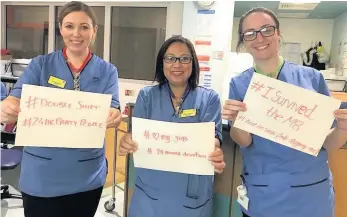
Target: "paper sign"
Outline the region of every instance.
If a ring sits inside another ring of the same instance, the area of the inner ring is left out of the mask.
[[[39,86],[23,85],[20,104],[21,110],[18,119],[16,138],[15,145],[22,146],[54,147],[73,148],[101,148],[103,147],[106,128],[106,124],[109,113],[111,102],[111,95],[93,93],[52,88]]]
[[[215,146],[215,123],[211,122],[205,123],[177,123],[156,121],[132,117],[132,139],[138,143],[138,149],[134,154],[134,167],[190,174],[203,175],[214,175],[214,168],[208,158],[209,154],[213,153]]]
[[[254,73],[245,97],[244,101],[247,106],[247,112],[239,112],[233,127],[235,127],[303,152],[315,156],[317,156],[323,144],[325,139],[329,132],[334,120],[333,111],[339,108],[341,103],[339,100],[308,90],[274,79],[255,73]]]

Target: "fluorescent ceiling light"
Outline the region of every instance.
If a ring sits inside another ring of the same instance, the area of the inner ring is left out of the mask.
[[[279,13],[276,15],[280,18],[301,18],[299,19],[307,18],[309,15],[309,13]]]
[[[303,10],[307,11],[308,10],[314,10],[315,8],[318,4],[316,3],[280,3],[278,7],[279,10]]]
[[[319,3],[322,1],[320,0],[283,0],[279,2],[282,3],[298,3],[296,4],[305,3]]]

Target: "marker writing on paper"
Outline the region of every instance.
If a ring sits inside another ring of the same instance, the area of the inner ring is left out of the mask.
[[[270,129],[266,127],[241,115],[239,115],[237,119],[240,121],[245,122],[246,124],[264,132],[268,135],[278,140],[284,141],[288,141],[290,145],[290,147],[294,148],[294,149],[303,151],[306,149],[311,153],[315,155],[319,152],[319,149],[315,149],[311,147],[306,147],[308,146],[301,142],[297,139],[285,134],[286,133],[281,132],[277,132],[281,130],[281,129],[276,130]]]
[[[190,153],[188,152],[173,151],[169,151],[164,149],[159,149],[148,148],[147,151],[148,154],[151,155],[158,155],[162,156],[166,155],[177,156],[187,157],[196,158],[207,158],[207,156],[205,154],[201,154],[197,152]]]
[[[169,143],[173,142],[175,143],[182,142],[186,142],[188,141],[188,137],[186,136],[172,136],[164,134],[162,134],[155,132],[150,132],[149,130],[145,130],[143,134],[146,140],[147,138],[147,140],[151,139],[159,141],[166,141],[164,142]]]
[[[318,107],[315,103],[311,108],[305,105],[297,102],[284,96],[280,90],[276,90],[274,87],[266,85],[258,81],[252,83],[250,89],[255,92],[261,95],[263,99],[265,99],[275,104],[270,107],[267,111],[266,115],[271,118],[277,121],[280,121],[281,123],[290,127],[295,131],[299,131],[301,127],[305,124],[305,121],[309,121],[314,119],[314,113]],[[286,110],[293,111],[298,115],[296,116],[291,116],[285,117],[280,111],[281,108]]]
[[[29,96],[27,101],[25,102],[25,106],[29,109],[35,109],[39,107],[45,108],[44,107],[50,108],[54,107],[55,108],[65,108],[70,109],[74,107],[72,104],[72,103],[61,101],[54,101],[42,98],[35,97],[33,96]],[[100,109],[100,106],[92,104],[88,104],[81,101],[78,101],[75,106],[75,109],[82,110],[95,110]]]
[[[99,122],[93,121],[88,121],[87,119],[73,120],[66,119],[59,117],[54,119],[50,119],[37,117],[28,117],[30,118],[25,118],[21,125],[28,128],[42,126],[54,126],[75,127],[79,126],[91,128],[103,128],[104,124]]]

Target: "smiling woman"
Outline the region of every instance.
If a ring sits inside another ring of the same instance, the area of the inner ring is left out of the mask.
[[[90,50],[97,55],[101,57],[103,57],[104,47],[104,26],[105,8],[100,6],[93,6],[89,8],[91,8],[94,16],[94,23],[97,27],[97,31],[93,38],[92,42],[89,46]],[[55,48],[56,50],[60,49],[64,49],[65,45],[64,39],[60,28],[60,23],[61,25],[60,19],[61,13],[64,8],[63,6],[60,6],[56,7],[56,27]]]
[[[214,155],[209,159],[217,172],[222,172],[225,166],[223,159],[223,153],[220,148],[222,137],[222,127],[220,110],[221,108],[219,96],[214,90],[198,86],[199,70],[200,70],[197,56],[193,44],[187,39],[180,36],[174,36],[165,41],[158,53],[157,57],[155,79],[160,84],[141,89],[138,95],[133,113],[133,117],[143,118],[152,120],[179,123],[190,123],[215,122],[214,146],[216,147],[215,151],[210,154]],[[183,216],[196,217],[208,217],[212,216],[213,176],[172,173],[167,171],[159,171],[142,168],[137,168],[135,188],[130,205],[128,217],[138,217],[143,216],[160,217],[164,216],[169,217]],[[136,141],[132,140],[131,132],[121,138],[119,151],[120,155],[131,153],[137,150]],[[167,152],[159,150],[159,154],[177,155],[194,158],[206,158],[208,157],[194,152],[190,153],[182,152]],[[188,138],[184,136],[173,136],[170,141],[188,145]],[[163,201],[158,204],[158,201]]]
[[[328,164],[327,151],[341,148],[347,139],[347,134],[344,128],[347,122],[347,115],[343,115],[347,110],[339,109],[335,111],[336,124],[329,135],[325,139],[322,149],[311,149],[310,151],[318,156],[315,157],[286,147],[277,143],[232,126],[239,111],[247,111],[247,105],[244,101],[248,87],[254,74],[259,73],[266,75],[272,79],[276,79],[323,95],[330,96],[329,90],[322,74],[317,70],[285,61],[279,54],[280,42],[280,25],[276,16],[271,10],[259,7],[251,9],[241,17],[239,25],[239,39],[237,47],[244,46],[254,59],[254,66],[248,69],[231,79],[230,83],[229,98],[223,108],[223,119],[230,120],[230,135],[234,142],[242,147],[243,169],[241,176],[243,187],[248,193],[240,204],[244,217],[268,216],[267,217],[287,216],[306,217],[304,216],[329,217],[334,217],[334,189],[332,185],[332,178]],[[289,100],[281,92],[269,90],[263,97],[281,106],[288,108],[309,119],[315,118],[312,114],[317,106],[308,107]],[[290,124],[294,130],[298,130],[303,121],[291,117],[282,122]],[[293,146],[304,148],[307,145],[299,143],[295,140],[290,140]],[[269,134],[277,134],[273,130],[264,129]],[[325,114],[329,117],[333,114]],[[279,133],[278,137],[283,138]]]
[[[60,14],[58,19],[59,21],[59,28],[65,44],[69,48],[67,52],[73,52],[77,53],[86,52],[85,47],[88,47],[90,43],[94,40],[97,30],[96,19],[94,14],[92,10],[88,7],[81,7],[79,12],[75,10],[80,6],[75,4],[75,7],[64,8]]]
[[[65,47],[49,54],[35,57],[25,69],[7,98],[1,102],[1,123],[13,123],[18,120],[18,116],[23,84],[27,84],[55,88],[59,91],[65,89],[77,91],[112,95],[106,128],[113,128],[119,126],[121,119],[121,114],[119,109],[118,74],[116,67],[100,58],[91,51],[90,46],[93,42],[98,28],[95,16],[91,8],[84,3],[75,1],[66,4],[61,10],[59,16],[59,28]],[[71,143],[71,149],[61,148],[24,147],[24,152],[34,155],[23,155],[21,172],[19,180],[19,187],[23,195],[23,203],[25,217],[62,217],[77,216],[92,217],[96,212],[106,178],[106,172],[105,147],[85,150],[81,152],[80,146]],[[62,119],[52,120],[36,120],[40,124],[58,124],[66,127],[75,124],[82,128],[99,127],[104,128],[105,123],[97,123],[87,118],[80,120],[71,120],[63,110],[57,114]],[[64,99],[58,97],[52,101],[41,99],[40,103],[45,106],[55,106],[62,107],[70,105],[62,103]],[[76,108],[96,110],[95,106],[81,102]],[[42,131],[36,129],[31,136],[36,137],[42,136]],[[78,135],[70,134],[66,137],[80,139]],[[79,161],[82,159],[91,159],[86,161]],[[78,205],[73,201],[79,201]],[[95,72],[95,68],[100,69]],[[94,135],[84,135],[88,137]]]

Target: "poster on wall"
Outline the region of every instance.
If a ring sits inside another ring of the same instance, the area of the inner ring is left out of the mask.
[[[213,32],[213,25],[216,23],[214,22],[215,16],[215,10],[198,10],[197,21],[197,30],[196,35],[198,35],[211,36]]]
[[[281,52],[280,50],[281,55],[285,61],[291,62],[297,64],[302,64],[301,61],[301,54],[300,56],[301,50],[301,44],[299,43],[288,42],[284,42],[283,45],[282,47],[281,45]]]
[[[342,59],[347,59],[347,41],[345,41],[344,43],[343,41],[342,52]]]
[[[199,85],[208,88],[212,88],[211,60],[212,52],[212,39],[213,27],[215,16],[215,10],[198,10],[197,19],[195,39],[194,44],[196,51],[199,63],[200,68]]]
[[[211,70],[211,53],[212,55],[211,41],[212,37],[210,36],[196,36],[195,39],[194,45],[196,50],[197,56],[199,62],[200,72],[199,81],[199,85],[207,88],[211,88],[212,79]]]

